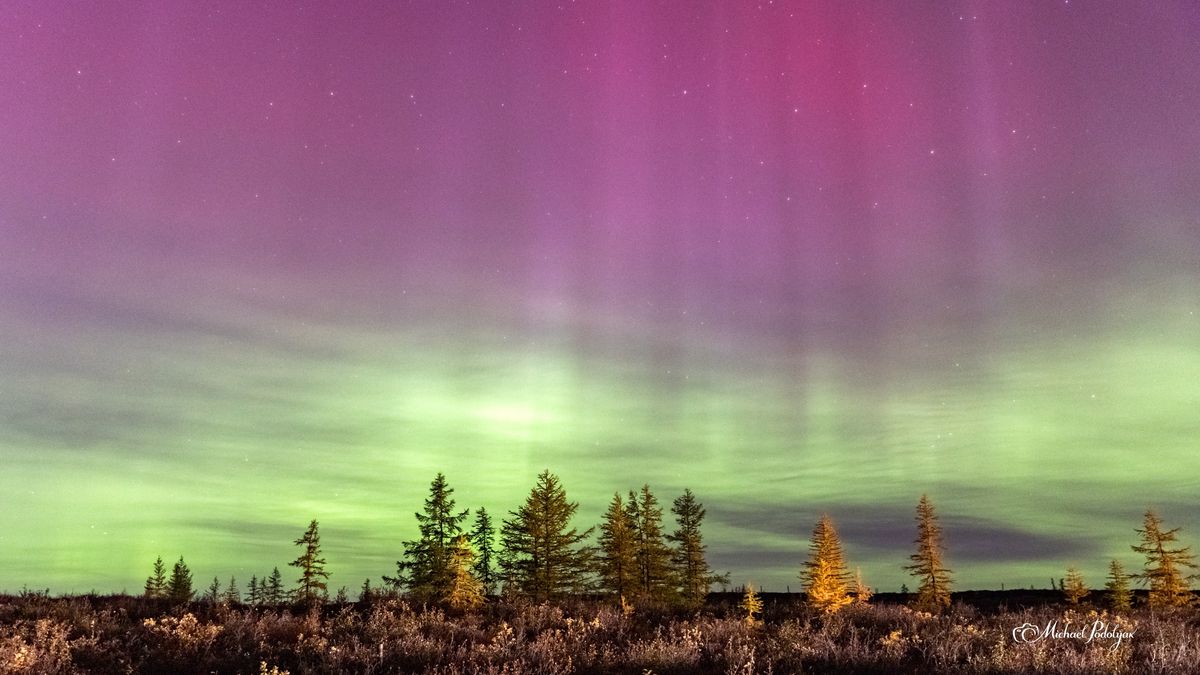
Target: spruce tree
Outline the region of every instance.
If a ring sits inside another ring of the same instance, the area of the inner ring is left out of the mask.
[[[237,586],[236,579],[232,575],[222,598],[223,603],[230,606],[235,606],[241,603],[241,596]]]
[[[1129,584],[1130,575],[1128,574],[1120,561],[1114,559],[1110,561],[1108,579],[1105,587],[1108,592],[1109,607],[1116,612],[1126,612],[1131,609],[1132,599]]]
[[[1061,589],[1068,604],[1073,605],[1077,605],[1088,595],[1089,591],[1079,570],[1074,567],[1069,567],[1061,585]]]
[[[915,542],[918,551],[909,557],[914,563],[905,567],[920,582],[914,607],[929,612],[938,612],[949,607],[950,601],[951,570],[944,567],[943,560],[944,548],[942,542],[942,531],[932,504],[926,495],[922,495],[917,506],[918,537]]]
[[[370,578],[366,578],[360,589],[359,602],[368,603],[372,601],[373,599],[374,592],[371,586]]]
[[[299,585],[296,598],[298,602],[309,604],[317,602],[323,599],[327,586],[324,580],[330,576],[324,569],[327,560],[321,557],[320,540],[318,521],[313,519],[303,536],[294,541],[295,545],[303,547],[303,551],[297,559],[288,564],[301,570],[301,575],[297,581]]]
[[[257,577],[253,574],[248,586],[247,603],[252,606],[257,606],[262,603],[262,592]]]
[[[206,591],[203,597],[203,601],[213,604],[218,603],[221,597],[221,589],[219,579],[215,575],[212,582]]]
[[[599,580],[602,588],[620,598],[631,598],[639,578],[639,569],[637,559],[636,526],[619,493],[615,493],[600,528],[597,559]]]
[[[167,585],[165,567],[161,556],[157,556],[152,573],[146,580],[144,590],[144,597],[151,599],[158,599],[165,598],[167,594]]]
[[[511,518],[505,520],[501,527],[502,547],[500,565],[507,592],[510,588],[540,601],[560,597],[568,593],[586,590],[593,551],[580,544],[591,534],[591,528],[581,532],[569,525],[579,503],[569,502],[557,476],[545,470],[539,476],[524,504],[510,514]]]
[[[485,595],[494,593],[497,579],[495,564],[496,553],[495,548],[495,531],[490,514],[481,506],[475,513],[474,525],[470,535],[470,542],[476,553],[472,571],[475,577],[482,583]]]
[[[1161,518],[1153,511],[1148,509],[1144,515],[1143,529],[1135,529],[1141,536],[1142,543],[1131,547],[1134,551],[1146,555],[1143,572],[1132,576],[1149,586],[1148,604],[1151,608],[1160,609],[1188,606],[1194,600],[1184,570],[1196,568],[1190,547],[1171,547],[1177,540],[1178,528],[1163,531]]]
[[[191,600],[193,595],[192,582],[192,574],[181,556],[173,568],[170,578],[167,583],[167,597],[173,602],[187,602]]]
[[[274,567],[272,572],[265,582],[265,591],[261,590],[264,586],[260,585],[260,591],[263,595],[263,602],[272,605],[279,605],[287,600],[283,586],[282,577],[278,567]]]
[[[823,514],[815,526],[810,543],[810,558],[804,564],[804,569],[800,575],[804,585],[807,601],[810,605],[826,613],[834,612],[852,601],[848,585],[848,573],[840,540],[830,516]]]
[[[461,535],[455,539],[451,550],[450,565],[450,582],[444,601],[454,611],[469,611],[480,607],[485,601],[483,584],[473,575],[474,554],[470,546],[469,538],[465,535]]]
[[[631,493],[630,500],[631,513],[635,516],[638,574],[638,589],[641,596],[646,598],[661,599],[670,597],[674,590],[671,565],[672,552],[665,542],[662,527],[662,517],[663,511],[648,485],[644,484],[639,494]]]
[[[700,606],[706,597],[712,583],[728,583],[728,575],[716,575],[706,561],[706,545],[702,542],[701,525],[707,512],[689,488],[673,501],[671,510],[676,519],[677,527],[667,538],[673,545],[671,560],[674,576],[679,587],[680,594],[685,604],[694,607]]]
[[[469,511],[454,512],[455,501],[452,497],[453,489],[448,487],[445,477],[439,472],[431,484],[429,497],[425,501],[424,513],[416,513],[419,533],[419,539],[404,542],[404,559],[397,562],[397,576],[384,578],[392,585],[405,588],[416,597],[434,600],[444,596],[451,582],[449,566],[454,541],[462,532],[461,524],[469,516]]]

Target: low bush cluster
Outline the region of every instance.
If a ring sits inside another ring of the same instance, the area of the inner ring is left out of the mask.
[[[661,607],[624,608],[612,602],[574,600],[562,603],[495,602],[479,613],[455,614],[393,598],[362,604],[264,608],[195,603],[174,606],[124,596],[52,598],[33,595],[0,599],[0,673],[238,673],[268,675],[315,673],[545,674],[618,673],[668,675],[674,673],[978,673],[1153,673],[1177,675],[1200,673],[1200,618],[1193,609],[1162,613],[1111,614],[1079,608],[1047,607],[982,614],[962,603],[937,616],[888,603],[855,604],[833,613],[821,612],[784,600],[773,604],[761,622],[748,623],[734,602],[711,604],[698,611],[671,611]],[[1054,623],[1066,635],[1014,639],[1014,627],[1044,627]],[[1079,637],[1101,624],[1110,632],[1133,633],[1129,639]]]

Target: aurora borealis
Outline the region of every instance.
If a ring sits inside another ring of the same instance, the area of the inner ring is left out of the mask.
[[[317,517],[334,589],[392,572],[434,473],[444,471],[462,508],[514,509],[543,467],[559,473],[585,527],[598,522],[609,497],[648,482],[665,503],[689,486],[709,510],[705,530],[713,566],[776,591],[793,586],[815,520],[828,510],[867,583],[892,591],[904,582],[917,496],[927,491],[941,514],[957,588],[1042,585],[1074,563],[1097,585],[1110,558],[1140,565],[1128,548],[1146,506],[1156,507],[1185,544],[1200,544],[1200,6],[1188,3],[563,2],[269,3],[6,2],[0,20],[0,589],[138,591],[156,555],[186,558],[198,581],[263,574],[295,558],[292,542]]]

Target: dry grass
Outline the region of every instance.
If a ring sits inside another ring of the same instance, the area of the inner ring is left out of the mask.
[[[789,601],[774,604],[762,624],[748,625],[732,602],[689,614],[666,607],[641,607],[628,614],[612,603],[575,601],[558,605],[494,604],[476,615],[450,616],[438,608],[414,607],[396,598],[365,605],[329,605],[319,610],[245,608],[195,604],[177,608],[134,598],[50,597],[31,594],[0,599],[0,673],[241,673],[267,675],[314,673],[560,674],[573,673],[748,673],[1059,673],[1152,673],[1182,675],[1200,672],[1200,619],[1194,610],[1161,616],[1142,611],[1126,616],[1052,606],[983,615],[962,604],[940,617],[889,604],[854,606],[824,617]],[[1012,628],[1028,623],[1040,626],[1055,620],[1074,629],[1099,621],[1136,634],[1116,647],[1112,640],[1046,639],[1027,645],[1013,641]]]

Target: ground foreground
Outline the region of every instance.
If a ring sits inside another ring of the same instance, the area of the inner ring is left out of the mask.
[[[1156,673],[1182,675],[1200,672],[1200,614],[1193,610],[1160,615],[1141,610],[1122,617],[1092,609],[1051,606],[983,613],[961,603],[944,616],[931,616],[891,603],[851,606],[828,618],[811,612],[791,598],[769,603],[764,622],[749,625],[733,602],[715,602],[698,613],[647,607],[625,612],[607,602],[578,601],[555,605],[495,602],[478,614],[455,616],[392,599],[363,604],[327,605],[323,609],[230,607],[198,603],[174,607],[122,596],[54,598],[28,593],[21,597],[0,597],[0,673],[292,673],[493,673],[497,674],[648,673]],[[1051,622],[1058,636],[1039,636]],[[1133,637],[1116,639],[1110,635],[1123,632]]]

